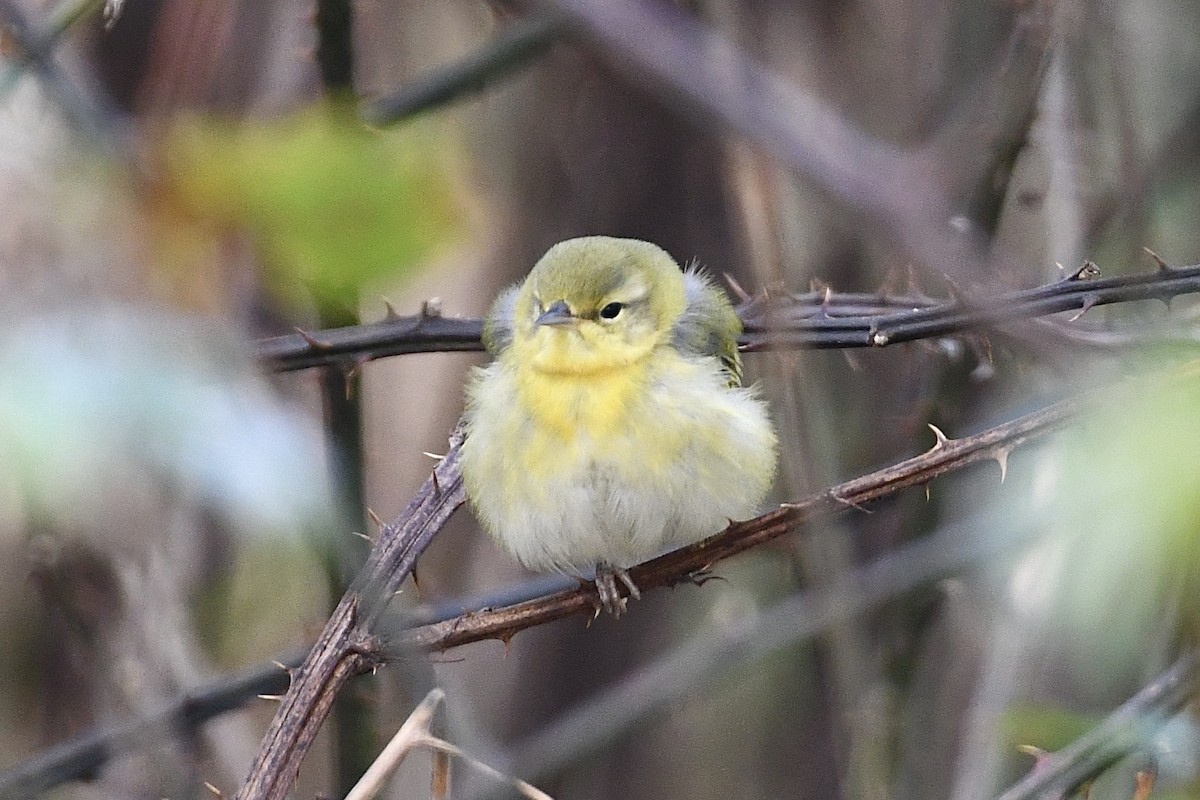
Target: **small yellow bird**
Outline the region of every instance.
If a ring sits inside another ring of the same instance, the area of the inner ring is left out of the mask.
[[[626,603],[615,583],[619,578],[633,598],[641,595],[625,570],[670,548],[690,543],[722,530],[729,520],[752,517],[770,486],[775,472],[777,444],[765,404],[754,388],[743,388],[736,339],[742,325],[730,302],[703,271],[682,269],[664,250],[648,242],[597,236],[571,239],[551,247],[524,281],[498,296],[485,323],[484,342],[495,361],[474,373],[468,388],[466,438],[461,451],[463,475],[473,509],[493,538],[527,568],[580,576],[594,567],[599,600],[606,610],[619,615]]]

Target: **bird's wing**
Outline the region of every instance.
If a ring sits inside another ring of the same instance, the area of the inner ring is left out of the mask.
[[[495,358],[512,343],[515,320],[515,307],[520,288],[518,284],[506,289],[498,295],[491,307],[484,324],[482,339],[486,349]]]
[[[675,326],[673,340],[676,347],[682,352],[696,355],[716,357],[727,374],[731,386],[741,385],[742,377],[741,360],[737,348],[737,337],[742,329],[741,322],[728,298],[715,284],[709,275],[692,266],[684,272],[686,309]]]

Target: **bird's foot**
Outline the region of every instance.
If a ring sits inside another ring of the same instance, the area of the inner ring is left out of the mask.
[[[635,599],[640,599],[640,591],[631,578],[627,570],[602,562],[596,566],[595,584],[601,608],[615,617],[619,617],[627,608],[627,598],[622,596],[617,584],[618,579],[627,590],[629,596]]]
[[[692,572],[687,575],[685,580],[699,587],[712,580],[727,580],[722,576],[717,574],[710,569],[704,568]]]

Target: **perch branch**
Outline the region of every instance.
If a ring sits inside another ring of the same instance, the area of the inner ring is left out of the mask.
[[[777,348],[841,348],[874,347],[983,329],[1016,320],[1134,300],[1155,299],[1167,301],[1178,295],[1200,292],[1200,264],[1112,278],[1066,278],[1043,286],[984,298],[967,296],[940,302],[924,296],[893,297],[856,293],[839,294],[827,291],[759,296],[738,308],[747,328],[739,343],[744,351],[758,351]],[[425,314],[393,318],[364,325],[261,339],[256,346],[257,357],[274,371],[289,371],[329,365],[351,366],[373,359],[400,354],[481,350],[482,321],[475,319],[453,319]]]
[[[753,520],[735,524],[721,534],[641,565],[630,572],[643,589],[676,584],[719,560],[799,528],[805,521],[877,499],[906,487],[924,484],[936,477],[980,460],[996,459],[1003,467],[1010,451],[1024,443],[1051,433],[1112,393],[1098,392],[1063,401],[972,436],[939,442],[926,453],[823,491],[795,504],[789,504]],[[559,589],[565,582],[553,579],[539,579],[505,594],[529,597],[499,608],[500,596],[470,604],[448,604],[436,617],[440,619],[386,636],[360,634],[353,648],[347,633],[339,633],[342,649],[330,648],[325,636],[309,657],[307,664],[320,663],[319,650],[332,659],[339,652],[352,652],[356,669],[365,670],[412,648],[442,651],[464,644],[489,639],[507,640],[523,629],[572,615],[595,613],[591,589]],[[354,585],[376,587],[362,593],[377,610],[362,617],[372,623],[388,598],[411,569],[411,562],[435,530],[449,515],[450,506],[461,502],[461,480],[457,470],[456,444],[436,470],[445,508],[429,509],[435,484],[428,480],[404,514],[381,534],[364,578]],[[49,787],[86,773],[89,767],[76,764],[69,773],[46,771],[61,760],[57,750],[0,777],[0,791],[36,775],[37,785]],[[121,746],[110,732],[91,745],[95,766]],[[306,702],[315,704],[323,692],[335,692],[348,675],[340,672],[335,679],[314,682],[318,691],[308,691]],[[407,531],[421,529],[419,542],[405,546],[399,527],[408,518]],[[284,745],[278,733],[270,738],[272,750],[297,752],[297,744]],[[309,717],[303,703],[292,702],[288,713]],[[1171,371],[1163,381],[1196,371],[1195,364],[1184,370]],[[481,609],[452,616],[448,608],[465,606]],[[398,563],[402,571],[389,578],[384,564]],[[250,687],[241,696],[242,700],[261,692]],[[263,756],[258,761],[279,762],[282,756]],[[1140,391],[1151,391],[1144,379],[1139,383]],[[290,768],[299,763],[301,749]],[[298,692],[299,677],[291,692]],[[273,726],[282,724],[278,715]]]
[[[826,585],[784,599],[735,624],[710,626],[681,646],[636,669],[632,674],[577,705],[515,744],[507,761],[512,771],[531,780],[551,774],[645,721],[661,718],[662,710],[704,693],[703,687],[716,682],[737,666],[817,636],[841,620],[864,612],[915,588],[997,560],[1036,537],[1037,525],[1023,525],[1012,519],[1005,534],[997,536],[993,525],[979,524],[978,518],[943,527],[931,536],[910,541],[875,560],[836,577]]]
[[[814,494],[798,502],[785,504],[766,514],[745,522],[734,522],[721,533],[629,569],[630,576],[643,593],[654,588],[675,586],[711,568],[715,563],[796,530],[815,519],[860,506],[908,487],[926,484],[941,475],[984,459],[1005,463],[1008,453],[1025,442],[1052,432],[1096,402],[1090,394],[1058,403],[963,439],[938,439],[933,448],[922,454]],[[521,630],[570,616],[595,613],[596,596],[589,584],[506,607],[467,613],[454,619],[415,628],[400,634],[401,643],[409,647],[439,651],[484,639],[509,640]]]

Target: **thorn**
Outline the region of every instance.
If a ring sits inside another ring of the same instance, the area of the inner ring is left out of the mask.
[[[849,348],[845,348],[840,351],[848,367],[855,372],[862,372],[863,369],[861,364]]]
[[[285,664],[276,660],[269,662],[275,666],[289,674],[289,677],[292,673],[292,669]]]
[[[343,363],[340,366],[343,376],[345,399],[350,401],[354,396],[361,365],[362,361],[356,360],[348,365]]]
[[[504,649],[504,658],[508,657],[511,651],[511,646],[514,634],[510,632],[510,633],[501,634],[498,638],[502,642]]]
[[[1064,278],[1065,281],[1081,281],[1094,279],[1100,277],[1101,273],[1100,269],[1097,264],[1089,260],[1085,260],[1079,268]]]
[[[982,336],[982,343],[985,357],[988,364],[994,364],[994,357],[990,337],[986,332]]]
[[[942,277],[947,284],[951,302],[960,305],[964,305],[964,295],[960,287],[954,279],[949,274],[943,273]]]
[[[698,587],[701,587],[708,582],[713,581],[720,581],[729,582],[726,578],[713,572],[706,568],[702,568],[690,573],[683,579]]]
[[[442,493],[437,473],[435,468],[431,473],[431,478],[435,497],[440,497]]]
[[[1006,478],[1008,458],[1010,450],[1006,448],[1002,448],[996,452],[995,459],[1000,467],[1001,475],[1001,483],[1003,484]]]
[[[257,697],[259,699],[268,701],[279,702],[283,699],[283,695],[271,694],[258,694]]]
[[[815,294],[821,294],[827,291],[829,287],[829,284],[822,280],[814,277],[810,279],[809,288],[810,293]]]
[[[378,514],[368,507],[366,511],[369,520],[381,529],[386,526],[385,522],[378,516]]]
[[[834,499],[841,504],[862,512],[868,514],[873,514],[873,511],[851,500],[834,494]],[[783,504],[780,508],[786,508],[797,509],[802,506],[794,504]]]
[[[445,458],[445,454],[438,454],[426,451],[422,451],[422,454],[434,460],[439,462]]]
[[[887,271],[876,292],[877,296],[885,300],[898,292],[897,288],[900,283],[902,271],[898,266],[892,265]]]
[[[415,589],[419,597],[420,591],[418,572],[415,564],[410,573]]]
[[[938,427],[928,422],[927,425],[935,435],[936,441],[932,450],[936,450],[943,447],[948,444],[950,440],[948,438]]]
[[[931,492],[929,483],[923,484],[925,492],[925,498],[927,503],[931,501]]]
[[[1034,757],[1035,763],[1039,763],[1049,757],[1050,753],[1042,749],[1032,745],[1025,744],[1017,745],[1018,752]]]
[[[1079,311],[1071,317],[1069,318],[1068,322],[1074,322],[1081,318],[1088,310],[1095,306],[1097,299],[1095,295],[1089,294],[1084,296],[1082,305]]]
[[[923,295],[918,286],[917,277],[915,265],[910,261],[906,266],[906,293],[914,295]]]
[[[219,789],[211,783],[204,781],[203,784],[205,788],[215,796],[219,798],[223,798],[224,796],[221,790]]]
[[[442,316],[442,298],[433,297],[422,302],[420,314],[422,318],[428,319],[431,318],[437,318]]]
[[[829,310],[832,304],[833,291],[831,286],[826,286],[824,289],[821,305],[821,315],[826,318],[830,317]]]
[[[311,348],[318,351],[327,351],[332,349],[332,345],[318,340],[300,327],[293,328]]]
[[[369,543],[373,544],[373,539],[367,534],[355,531],[350,531],[351,535],[358,537]]]
[[[1152,769],[1140,770],[1136,773],[1136,779],[1137,785],[1133,800],[1149,800],[1156,781],[1156,772]]]
[[[1156,264],[1160,273],[1168,274],[1174,271],[1163,258],[1147,247],[1142,247],[1143,250]]]
[[[727,272],[723,272],[722,276],[729,288],[738,299],[740,303],[749,302],[752,298],[733,276]]]
[[[394,322],[402,319],[393,304],[388,298],[384,297],[383,300],[386,310],[385,317],[385,321],[390,322]]]

